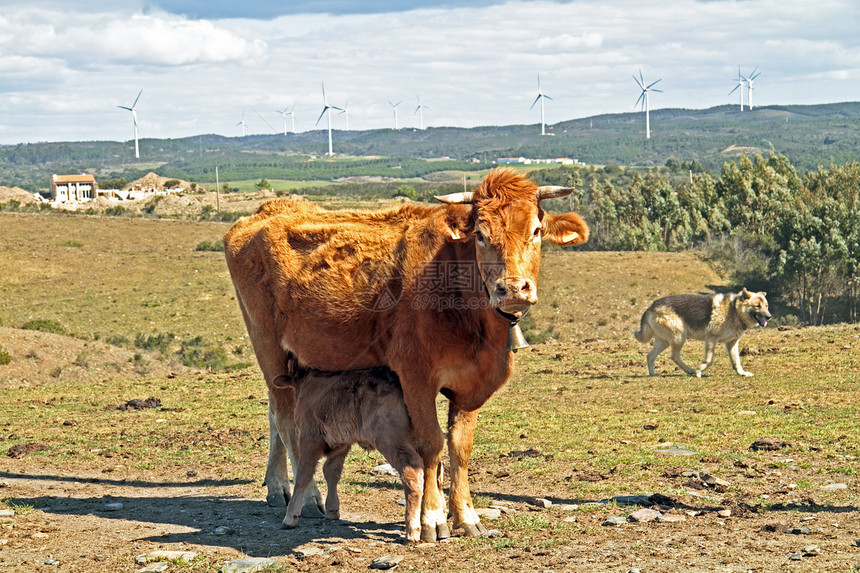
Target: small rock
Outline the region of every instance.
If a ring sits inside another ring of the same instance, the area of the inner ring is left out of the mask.
[[[736,413],[739,415],[757,415],[757,413],[756,411],[748,410],[743,410]]]
[[[650,495],[630,495],[626,496],[617,496],[610,499],[620,505],[638,505],[647,506],[652,504]]]
[[[686,519],[683,515],[671,514],[661,514],[655,519],[659,523],[678,523],[686,521]]]
[[[510,515],[516,513],[516,511],[514,508],[502,505],[495,504],[490,506],[493,509],[497,509],[502,513],[506,515]]]
[[[104,509],[106,511],[118,511],[122,510],[124,506],[123,503],[119,502],[111,502],[113,503],[109,503],[105,504]]]
[[[624,525],[627,521],[627,517],[617,515],[613,515],[608,517],[602,524],[604,526],[617,526]]]
[[[234,533],[235,531],[231,528],[227,526],[219,526],[214,529],[213,533],[216,535],[226,535]]]
[[[553,507],[553,503],[549,500],[545,498],[534,498],[531,500],[531,504],[539,508],[548,509]]]
[[[377,466],[371,469],[370,473],[374,475],[388,475],[400,478],[400,475],[395,468],[389,464],[385,463]]]
[[[719,510],[717,513],[718,516],[723,518],[727,518],[731,516],[731,510],[729,509],[722,509],[724,510]]]
[[[277,565],[276,561],[266,558],[242,558],[228,562],[220,569],[220,573],[255,573]]]
[[[789,557],[790,560],[795,561],[802,561],[803,557],[801,553],[792,553]]]
[[[477,514],[481,519],[492,520],[496,520],[500,518],[501,514],[501,510],[492,508],[478,508],[475,510]]]
[[[15,513],[14,509],[0,509],[0,517],[12,517],[16,514]]]
[[[787,530],[787,533],[795,535],[804,535],[809,534],[810,530],[809,528],[804,527],[801,527],[797,528],[791,528]]]
[[[821,487],[820,489],[823,491],[835,491],[845,489],[847,489],[847,484],[841,483],[833,483]]]
[[[168,562],[162,561],[157,562],[153,562],[140,569],[135,573],[161,573],[167,570],[169,566]]]
[[[502,537],[505,535],[500,530],[492,529],[491,529],[486,532],[485,536],[491,538]]]
[[[708,474],[702,474],[701,479],[704,483],[710,486],[727,487],[731,485],[731,483],[727,481],[712,475]]]
[[[678,445],[680,446],[673,446],[655,450],[655,453],[668,455],[687,456],[698,455],[698,453],[688,448]]]
[[[760,451],[775,451],[786,447],[790,447],[792,443],[773,437],[765,437],[757,440],[751,444],[750,449]]]
[[[640,573],[640,569],[635,567],[628,570],[628,573]]]
[[[819,546],[815,545],[808,545],[803,548],[802,552],[804,556],[815,556],[821,554],[821,550]]]
[[[628,519],[633,522],[644,523],[654,520],[661,515],[659,511],[654,510],[647,508],[643,508],[631,513],[628,517]]]
[[[45,565],[54,566],[56,566],[60,564],[60,561],[53,559],[49,559],[44,562]]]
[[[327,552],[323,549],[311,547],[311,548],[296,549],[296,553],[304,557],[319,556],[326,556]]]
[[[580,505],[576,504],[560,504],[557,506],[559,510],[566,511],[574,511],[578,509]]]
[[[369,566],[370,569],[387,570],[394,568],[403,560],[403,556],[387,555],[374,559]]]

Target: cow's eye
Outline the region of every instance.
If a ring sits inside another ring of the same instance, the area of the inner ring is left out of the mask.
[[[480,230],[476,230],[475,234],[476,238],[477,241],[480,246],[485,246],[485,238],[483,234]]]
[[[541,227],[539,226],[537,227],[536,227],[533,233],[533,237],[535,238],[539,238],[541,233]]]

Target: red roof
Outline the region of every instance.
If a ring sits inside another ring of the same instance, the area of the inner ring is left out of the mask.
[[[95,179],[93,175],[89,174],[82,174],[78,175],[53,175],[52,179],[54,183],[95,183]]]

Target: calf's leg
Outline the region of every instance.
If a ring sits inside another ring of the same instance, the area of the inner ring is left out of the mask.
[[[341,478],[344,464],[347,455],[350,449],[350,445],[346,445],[338,448],[328,453],[327,458],[323,466],[323,472],[327,486],[327,494],[325,502],[325,518],[334,520],[340,518],[339,503],[339,498],[337,494],[337,486]]]
[[[301,446],[296,457],[294,491],[287,508],[283,523],[283,528],[293,528],[298,524],[298,520],[302,512],[302,504],[305,492],[313,480],[313,476],[319,459],[323,455],[324,444],[314,440],[312,436],[306,433],[302,435]]]

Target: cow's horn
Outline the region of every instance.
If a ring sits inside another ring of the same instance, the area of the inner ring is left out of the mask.
[[[573,192],[574,188],[573,187],[551,186],[539,186],[537,193],[537,197],[538,201],[546,199],[562,197],[566,196]]]
[[[458,192],[446,195],[438,196],[434,196],[435,199],[446,204],[473,204],[474,196],[473,192]]]

